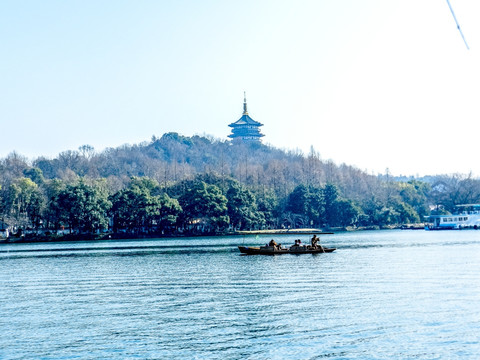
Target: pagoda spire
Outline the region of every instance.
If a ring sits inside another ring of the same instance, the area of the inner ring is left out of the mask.
[[[264,125],[254,120],[248,115],[247,106],[246,96],[246,92],[244,90],[244,96],[243,113],[240,119],[235,122],[227,125],[232,128],[232,133],[228,137],[232,138],[232,141],[237,142],[239,141],[244,142],[259,142],[264,135],[260,131],[260,127]]]
[[[246,97],[246,93],[244,90],[244,100],[243,109],[244,107],[243,115],[248,115],[247,106]]]

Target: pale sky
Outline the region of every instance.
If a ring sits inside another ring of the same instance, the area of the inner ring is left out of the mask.
[[[392,175],[418,175],[471,172],[480,177],[480,166],[475,149],[480,132],[480,0],[449,0],[470,48],[466,48],[445,0],[273,0],[123,1],[57,0],[32,1],[2,0],[0,4],[1,55],[0,60],[0,158],[14,151],[33,159],[39,156],[55,157],[60,152],[88,144],[100,151],[108,147],[139,143],[168,132],[178,132],[186,136],[207,135],[225,140],[230,132],[228,125],[241,117],[243,106],[243,91],[247,92],[249,116],[263,124],[264,142],[278,148],[309,152],[312,145],[323,159],[354,166],[373,174],[384,173],[387,167]]]

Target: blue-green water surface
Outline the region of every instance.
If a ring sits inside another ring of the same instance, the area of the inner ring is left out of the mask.
[[[266,243],[271,237],[186,238],[120,241],[0,245],[0,359],[364,359],[474,359],[480,357],[480,231],[388,231],[341,233],[322,237],[322,244],[338,248],[332,254],[263,256],[241,256],[236,245]],[[284,244],[291,244],[297,236],[282,236],[275,239]]]

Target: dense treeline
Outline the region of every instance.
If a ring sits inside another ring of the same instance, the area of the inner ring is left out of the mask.
[[[458,203],[474,203],[480,201],[480,181],[469,175],[446,175],[430,177],[428,182],[417,179],[398,181],[387,174],[380,177],[371,175],[354,167],[323,161],[313,148],[307,156],[299,152],[284,151],[261,144],[237,144],[200,136],[185,137],[175,133],[168,133],[147,143],[110,149],[97,153],[91,146],[85,145],[74,151],[61,152],[54,160],[43,157],[30,161],[15,152],[0,160],[0,229],[8,228],[12,231],[57,231],[93,233],[109,229],[114,232],[167,234],[182,233],[213,233],[221,231],[246,229],[316,227],[380,226],[422,222],[432,209],[436,211],[449,211]]]

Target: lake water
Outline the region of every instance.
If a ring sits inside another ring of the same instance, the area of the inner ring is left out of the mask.
[[[334,253],[313,255],[241,256],[236,246],[243,243],[250,245],[266,243],[270,237],[240,237],[33,244],[0,244],[0,359],[364,359],[480,359],[480,231],[387,231],[344,233],[322,236],[322,244],[338,248]],[[284,245],[293,243],[294,236],[275,237]]]

